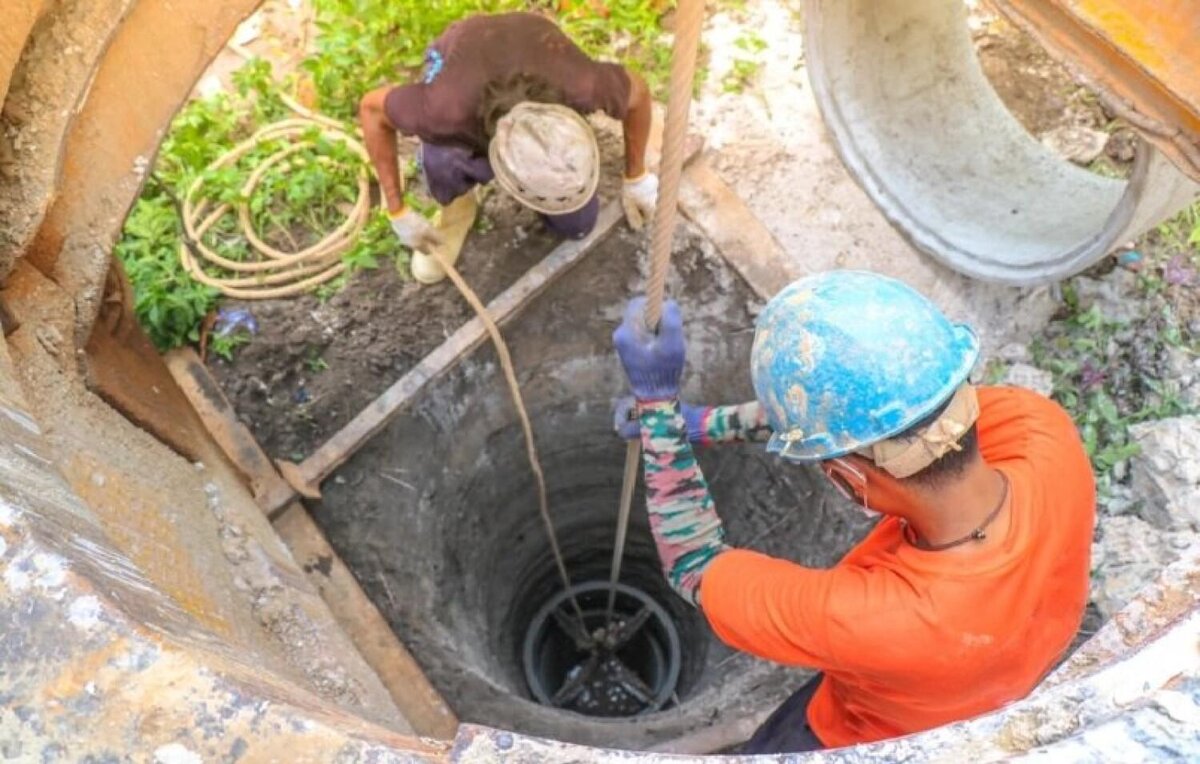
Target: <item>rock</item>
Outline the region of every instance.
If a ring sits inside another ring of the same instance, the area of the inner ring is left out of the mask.
[[[1178,393],[1185,406],[1191,409],[1200,408],[1200,357],[1194,357],[1186,350],[1180,347],[1169,346],[1167,350],[1167,358],[1166,381],[1175,385]]]
[[[1031,356],[1028,346],[1022,343],[1014,342],[1005,345],[998,350],[996,355],[998,359],[1010,364],[1014,364],[1018,363],[1025,364],[1030,362]]]
[[[1119,130],[1110,135],[1106,143],[1104,151],[1108,157],[1120,163],[1129,163],[1135,159],[1138,140],[1136,133],[1130,130]]]
[[[1049,372],[1025,363],[1015,363],[1008,368],[1002,380],[1002,384],[1021,387],[1032,390],[1044,396],[1049,397],[1053,389],[1053,375]]]
[[[1132,297],[1136,294],[1138,275],[1124,268],[1116,268],[1102,278],[1077,277],[1071,281],[1082,309],[1088,310],[1095,304],[1106,319],[1123,323],[1130,323],[1142,317],[1145,301]]]
[[[1086,166],[1102,155],[1109,140],[1108,134],[1102,131],[1075,125],[1063,125],[1043,133],[1040,139],[1043,144],[1061,156],[1077,164]]]
[[[1091,598],[1106,620],[1110,618],[1134,597],[1138,591],[1151,582],[1162,568],[1179,558],[1182,550],[1188,546],[1190,534],[1161,531],[1138,517],[1125,515],[1102,519],[1101,525],[1101,539],[1093,544],[1092,561]]]
[[[1114,515],[1133,514],[1139,502],[1128,485],[1118,482],[1113,482],[1109,488],[1107,496],[1099,499],[1102,512],[1108,515]],[[1122,462],[1121,465],[1128,469],[1127,462]],[[1114,473],[1118,467],[1114,465]]]
[[[1141,451],[1131,462],[1133,492],[1143,501],[1139,515],[1156,528],[1175,531],[1200,531],[1200,416],[1193,415],[1143,423],[1130,427],[1130,438],[1141,446]]]

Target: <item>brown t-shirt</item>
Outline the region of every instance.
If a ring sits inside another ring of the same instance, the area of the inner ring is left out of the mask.
[[[579,49],[551,20],[528,12],[473,16],[452,24],[429,47],[440,55],[442,64],[430,82],[393,87],[385,98],[385,115],[397,130],[432,144],[461,146],[484,153],[488,143],[481,114],[482,98],[489,84],[501,83],[519,75],[536,77],[562,95],[561,103],[585,115],[599,110],[622,121],[628,109],[631,81],[621,65],[594,61]]]

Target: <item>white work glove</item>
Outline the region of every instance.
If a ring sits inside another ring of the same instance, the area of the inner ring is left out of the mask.
[[[417,252],[429,253],[442,243],[441,236],[422,215],[406,205],[398,213],[388,213],[392,229],[399,240],[403,245]]]
[[[659,184],[657,174],[647,172],[637,179],[625,179],[622,192],[622,203],[628,224],[634,231],[641,231],[648,220],[652,219],[655,209]]]

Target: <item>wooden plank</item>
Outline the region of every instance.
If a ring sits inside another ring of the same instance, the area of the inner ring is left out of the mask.
[[[340,625],[363,657],[377,674],[398,708],[419,736],[444,740],[453,739],[458,727],[457,717],[428,679],[413,656],[395,634],[386,620],[360,586],[353,574],[329,544],[321,530],[299,502],[292,502],[272,525],[287,545],[297,563],[318,590]]]
[[[408,406],[428,385],[451,369],[459,359],[479,347],[487,338],[486,330],[478,317],[474,317],[456,331],[441,345],[425,357],[298,466],[280,461],[279,467],[294,489],[307,496],[319,496],[319,485],[325,479]],[[488,311],[493,320],[501,326],[519,313],[522,308],[587,255],[624,218],[620,202],[611,202],[602,209],[594,230],[585,239],[564,242],[488,305]]]
[[[787,266],[789,259],[784,249],[735,192],[718,175],[704,158],[692,164],[684,173],[680,189],[679,206],[684,215],[704,232],[722,255],[761,297],[768,299],[801,274],[792,275]]]
[[[289,500],[272,525],[366,663],[377,674],[398,709],[419,735],[442,739],[452,739],[458,726],[457,718],[359,584],[302,505]],[[195,352],[188,348],[171,351],[166,358],[168,368],[219,446],[255,489],[269,496],[284,482],[247,428],[237,419],[234,410]]]

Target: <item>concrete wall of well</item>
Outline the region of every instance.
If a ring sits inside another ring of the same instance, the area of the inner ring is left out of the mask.
[[[0,38],[0,302],[8,313],[0,354],[0,664],[0,751],[17,758],[77,760],[139,754],[160,760],[268,759],[288,750],[295,760],[458,761],[561,761],[669,758],[581,749],[474,727],[463,727],[452,746],[407,737],[408,725],[295,565],[236,475],[204,434],[177,432],[161,420],[187,418],[172,391],[148,384],[141,392],[153,402],[139,427],[111,402],[95,369],[118,351],[87,350],[95,331],[108,332],[116,347],[145,347],[119,295],[106,288],[110,248],[165,127],[194,81],[254,0],[20,0],[6,4]],[[1200,657],[1200,554],[1193,552],[1172,568],[1030,698],[992,716],[899,741],[826,754],[823,759],[851,761],[882,754],[910,759],[983,760],[1057,753],[1103,757],[1116,743],[1131,751],[1200,755]],[[146,379],[161,378],[157,356],[136,356]],[[117,305],[109,322],[95,322],[108,293]]]

